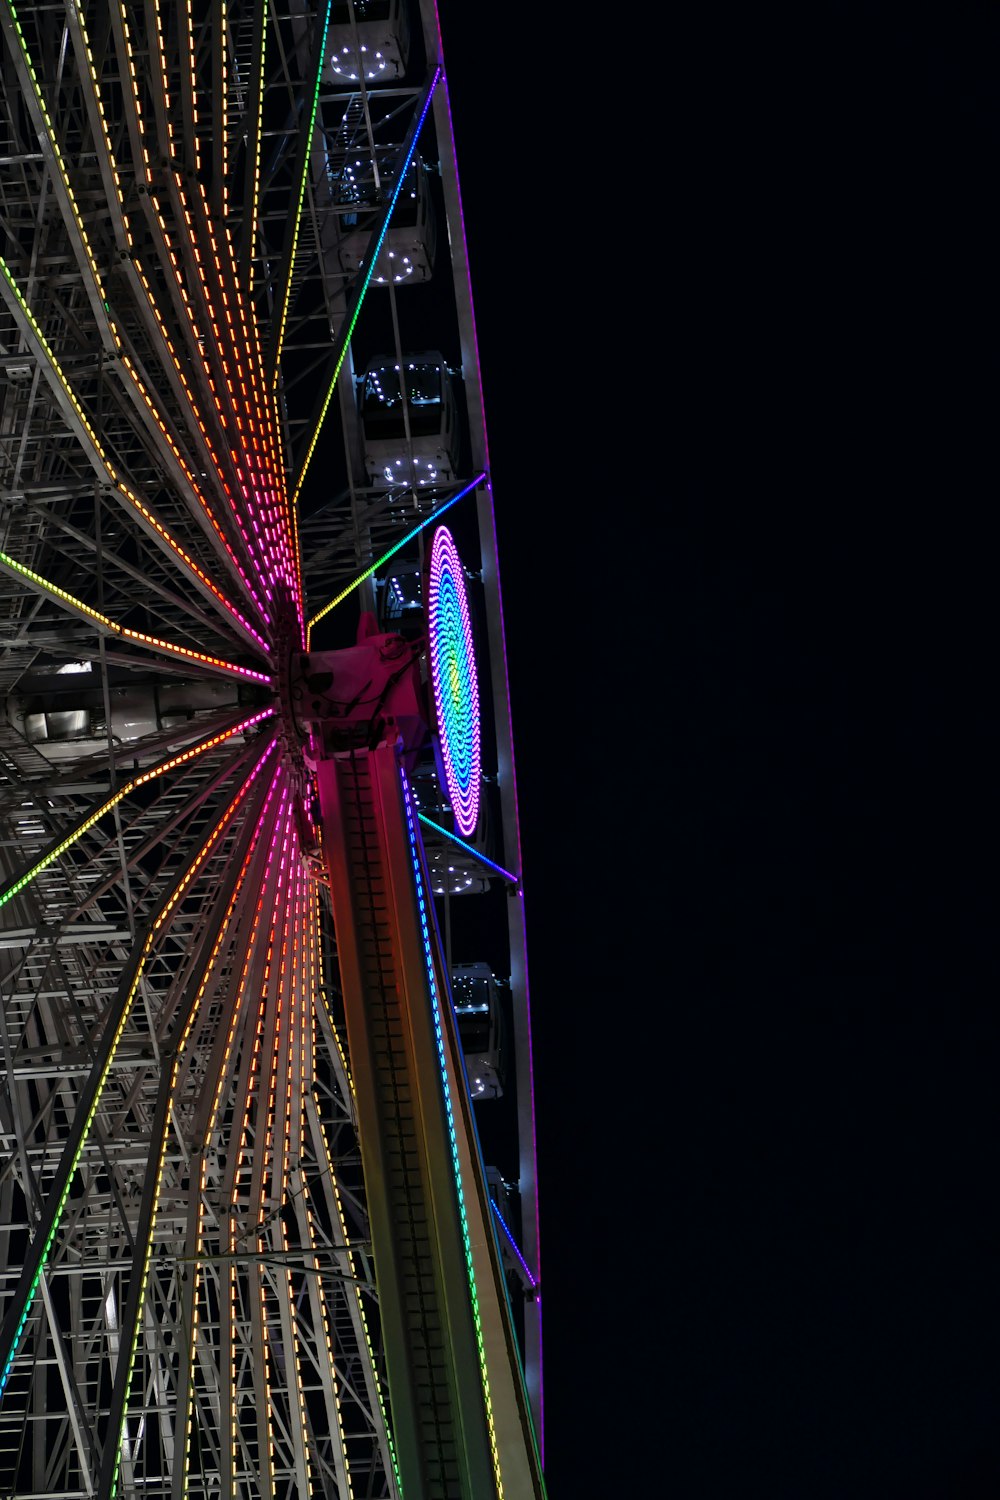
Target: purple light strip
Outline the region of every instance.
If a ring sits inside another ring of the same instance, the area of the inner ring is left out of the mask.
[[[462,240],[469,318],[476,370],[481,369],[469,270],[468,243],[464,223],[460,185],[456,166],[454,181],[459,226]],[[523,946],[526,1034],[532,1122],[536,1119],[529,988],[527,972],[526,940]],[[544,1413],[541,1297],[535,1303],[538,1318],[539,1416],[538,1440],[544,1463]],[[495,582],[500,632],[499,637],[504,661],[508,724],[512,724],[505,638],[504,615],[498,567]],[[538,1196],[537,1151],[533,1127],[531,1147],[533,1177],[535,1185],[535,1230],[536,1264],[541,1278]],[[517,843],[517,865],[523,870],[517,809],[516,781],[512,762],[511,769],[511,789],[514,800],[514,824]],[[446,72],[440,93],[448,119],[448,131],[454,156],[454,132]],[[481,431],[484,458],[489,473],[489,453],[482,393],[480,389]],[[491,483],[486,481],[490,497],[490,520],[495,558],[497,554],[497,542]],[[439,13],[435,2],[435,16],[438,38],[438,55],[443,58]],[[525,933],[523,892],[519,889],[517,894],[522,914],[522,933]]]
[[[514,1239],[510,1229],[503,1217],[494,1199],[490,1198],[490,1202],[496,1218],[501,1226],[512,1250],[523,1268],[525,1274],[532,1288],[537,1288],[538,1283],[532,1274],[528,1265]]]

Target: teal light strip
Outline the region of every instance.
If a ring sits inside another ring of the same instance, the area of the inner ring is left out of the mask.
[[[354,307],[345,327],[338,336],[340,350],[324,401],[299,473],[292,503],[296,504],[328,410],[353,331],[385,237],[397,199],[415,150],[417,140],[441,74],[439,65],[433,74],[421,112],[412,131],[409,147],[398,170],[391,198],[384,213],[380,232],[366,270],[354,294]]]
[[[482,471],[468,484],[449,500],[429,515],[410,531],[309,620],[308,625],[309,630],[370,577],[404,546],[428,526],[435,522],[472,490],[476,488],[485,477],[485,471]]]

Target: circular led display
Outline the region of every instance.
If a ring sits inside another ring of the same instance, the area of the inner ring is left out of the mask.
[[[478,819],[481,775],[481,745],[478,683],[467,596],[461,562],[450,531],[442,526],[435,532],[431,554],[427,604],[431,671],[441,752],[457,832],[468,837],[474,830]]]

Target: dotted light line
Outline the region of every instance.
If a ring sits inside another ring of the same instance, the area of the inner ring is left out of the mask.
[[[81,1132],[80,1141],[67,1175],[57,1208],[17,1325],[0,1379],[0,1396],[6,1386],[15,1361],[17,1351],[52,1244],[58,1230],[79,1162],[82,1156],[111,1066],[130,1014],[132,1002],[139,987],[146,963],[162,924],[202,865],[238,805],[244,798],[265,760],[277,745],[276,739],[267,749],[197,855],[184,880],[173,894],[147,935],[136,968],[136,972],[123,1003],[120,1017]],[[238,732],[243,725],[213,739],[131,783],[107,803],[84,827],[88,826],[131,788],[185,759]],[[0,905],[55,856],[56,852],[0,897]],[[70,837],[61,848],[72,842]]]
[[[406,157],[400,167],[393,190],[389,208],[358,292],[356,303],[346,334],[341,336],[342,346],[297,482],[292,503],[297,502],[331,402],[338,377],[381,249],[407,171],[413,156],[422,126],[442,72],[437,66]]]
[[[442,525],[434,535],[429,572],[427,611],[431,671],[440,743],[449,795],[458,832],[467,836],[475,830],[479,813],[481,772],[481,739],[478,682],[469,608],[461,562],[450,531]]]
[[[155,421],[195,498],[259,606],[256,594],[225,537],[211,506],[203,495],[125,349],[124,343],[111,316],[98,266],[81,216],[53,126],[12,0],[5,0],[12,17],[25,65],[29,73],[38,108],[41,114],[95,286],[107,315],[107,326],[123,365]],[[97,76],[82,14],[78,18],[105,140],[105,147],[111,167],[126,236],[131,246],[132,238],[124,211],[118,171],[111,145]],[[184,377],[171,348],[171,356],[183,381]]]
[[[143,502],[127,486],[107,458],[103,448],[76,395],[66,378],[56,357],[22,294],[4,257],[0,254],[0,269],[37,341],[43,357],[61,386],[69,402],[108,478],[115,488],[155,531],[183,564],[212,594],[252,637],[267,650],[266,642],[157,519]]]
[[[457,1131],[453,1109],[431,938],[427,896],[424,891],[419,850],[419,837],[407,776],[401,768],[400,773],[410,846],[432,1012],[458,1202],[471,1304],[479,1359],[481,1379],[498,1499],[503,1500],[504,1492],[492,1404],[471,1242],[458,1149]]]
[[[328,0],[322,25],[317,72],[305,147],[302,171],[294,214],[293,234],[283,295],[275,356],[275,368],[280,364],[289,306],[292,270],[294,263],[301,221],[303,203],[311,158],[311,148],[326,58],[326,41],[333,0]]]
[[[308,623],[309,632],[314,626],[366,580],[370,577],[404,546],[428,526],[436,521],[476,487],[485,477],[485,471],[481,471],[472,481],[413,528],[350,584],[313,616]]]
[[[516,887],[519,883],[518,877],[488,858],[479,850],[455,834],[444,828],[422,813],[417,813],[420,821],[459,847],[473,855],[480,863],[494,870],[510,884]]]
[[[531,1272],[525,1259],[515,1241],[512,1233],[495,1201],[491,1197],[490,1202],[496,1217],[500,1224],[513,1252],[522,1266],[532,1288],[537,1287],[537,1281]]]
[[[361,1283],[344,1213],[336,1174],[321,1119],[319,1135],[325,1159],[326,1175],[332,1189],[343,1242],[347,1250],[348,1268],[353,1281],[353,1293],[369,1357],[369,1364],[373,1373],[376,1393],[391,1464],[398,1489],[402,1493],[402,1481],[376,1359],[360,1287]],[[323,995],[325,990],[320,935],[320,914],[318,890],[314,881],[311,885],[311,904],[310,917],[313,935],[311,944],[315,957],[317,988],[313,993]],[[353,1098],[354,1089],[338,1034],[332,1018],[327,1010],[328,1023],[335,1039]],[[340,1397],[335,1391],[338,1418],[340,1422]],[[349,1469],[345,1450],[345,1466]]]
[[[270,674],[229,662],[217,657],[172,643],[155,636],[121,625],[19,562],[0,550],[0,562],[10,570],[24,577],[43,590],[86,616],[111,633],[152,649],[174,654],[188,660],[210,666],[264,683],[270,683],[274,680]]]
[[[172,769],[191,760],[276,713],[276,708],[268,707],[228,730],[221,732],[132,779],[91,814],[82,824],[39,860],[24,874],[15,881],[0,889],[0,908],[9,901],[44,869],[56,860],[123,798],[139,787],[163,775]]]

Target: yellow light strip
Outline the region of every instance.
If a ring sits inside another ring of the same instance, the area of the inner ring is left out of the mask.
[[[64,391],[97,459],[114,488],[161,538],[187,570],[217,599],[234,619],[267,650],[267,644],[245,617],[241,614],[122,479],[108,459],[98,437],[22,293],[5,259],[0,254],[0,270],[10,288],[40,350],[43,358]]]
[[[0,550],[0,563],[9,570],[24,577],[47,594],[80,613],[108,632],[153,650],[175,655],[192,662],[269,684],[273,682],[273,675],[226,661],[213,655],[178,645],[160,638],[117,623],[104,614],[43,577]]]
[[[218,733],[132,779],[97,808],[86,820],[17,879],[0,889],[0,908],[27,885],[38,873],[56,860],[121,800],[136,789],[200,755],[276,713],[276,708],[268,707],[227,730]]]
[[[197,427],[205,444],[217,481],[226,497],[252,560],[253,549],[245,533],[208,430],[199,413],[187,379],[153,295],[149,281],[138,258],[134,257],[131,263],[136,272],[149,309],[155,320],[186,398],[188,414]],[[257,606],[266,617],[266,611],[225,536],[209,502],[202,494],[189,469],[180,457],[156,407],[127,356],[115,323],[111,319],[110,328],[123,363],[182,467],[186,480],[244,581]],[[82,11],[78,11],[77,16],[104,138],[104,148],[111,166],[123,231],[130,250],[135,243],[121,188],[121,179],[112,145],[94,57]],[[133,68],[133,94],[139,126],[142,131],[142,111],[138,98]]]

